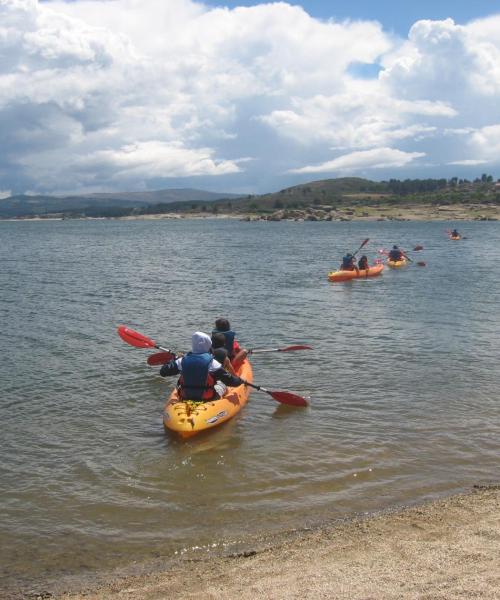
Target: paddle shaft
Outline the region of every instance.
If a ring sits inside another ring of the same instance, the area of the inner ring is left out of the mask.
[[[256,385],[245,380],[241,379],[242,383],[257,390],[265,393],[272,397],[276,401],[281,403],[286,404],[293,406],[299,406],[304,407],[308,406],[308,401],[304,398],[295,394],[289,392],[281,391],[271,391],[261,386]]]
[[[367,239],[365,239],[358,249],[352,254],[353,257],[368,243],[369,239],[368,237]]]
[[[283,348],[261,349],[257,348],[248,350],[249,354],[261,353],[278,352],[285,352],[301,350],[309,350],[313,348],[305,345],[294,345],[296,346],[291,346]]]

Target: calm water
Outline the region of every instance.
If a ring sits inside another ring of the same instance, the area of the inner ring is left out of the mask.
[[[500,271],[495,250],[500,246],[500,223],[458,223],[468,240],[450,242],[443,231],[454,224],[393,222],[355,223],[247,223],[223,220],[192,221],[69,221],[0,223],[1,356],[0,567],[6,582],[34,581],[62,573],[77,573],[159,556],[168,557],[185,548],[218,544],[261,531],[274,531],[429,498],[500,477],[500,322]],[[236,419],[202,437],[183,443],[164,434],[161,409],[174,381],[161,379],[146,363],[147,351],[126,346],[116,335],[116,325],[124,323],[175,349],[186,349],[193,329],[209,330],[217,316],[227,316],[246,347],[273,347],[295,343],[311,343],[316,351],[254,356],[254,381],[271,389],[282,389],[312,396],[310,409],[288,408],[257,392]],[[413,258],[427,261],[427,266],[387,272],[372,280],[331,285],[325,277],[346,250],[354,250],[369,236],[368,254],[375,259],[377,249],[397,242],[408,249],[420,242],[426,249]]]

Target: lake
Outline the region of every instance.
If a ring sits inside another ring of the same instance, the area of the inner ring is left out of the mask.
[[[0,561],[3,585],[27,585],[64,575],[80,575],[159,557],[174,557],[185,551],[223,551],[259,533],[271,534],[358,514],[430,499],[500,478],[500,283],[495,251],[500,246],[500,222],[245,222],[227,219],[179,220],[0,222],[0,313],[2,317],[0,428],[0,512]],[[185,442],[164,433],[162,407],[174,384],[145,363],[149,352],[128,346],[116,335],[116,325],[125,324],[180,352],[189,348],[192,331],[209,331],[218,316],[228,317],[243,346],[268,348],[309,343],[314,351],[253,355],[254,382],[272,390],[287,390],[312,398],[309,409],[290,408],[255,390],[235,420]],[[428,265],[385,271],[379,278],[342,283],[328,283],[327,272],[337,267],[344,252],[356,249],[366,237],[371,239],[363,251],[374,260],[380,248],[425,246],[409,256]],[[456,225],[467,239],[451,242],[444,231]]]

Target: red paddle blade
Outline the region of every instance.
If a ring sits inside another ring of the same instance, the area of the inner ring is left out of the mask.
[[[423,246],[421,245],[416,245],[413,250],[414,251],[419,251],[423,250]]]
[[[309,403],[306,399],[300,396],[287,392],[281,391],[277,391],[273,392],[269,391],[269,395],[275,400],[281,403],[296,406],[306,407]]]
[[[118,327],[118,335],[127,343],[135,347],[142,348],[155,348],[156,346],[155,342],[149,338],[123,325]]]
[[[426,266],[426,262],[422,261],[421,261],[417,262],[418,267],[419,266],[424,267]]]
[[[152,366],[162,365],[175,359],[176,355],[170,352],[161,352],[148,356],[147,363]]]
[[[284,352],[300,350],[312,350],[313,348],[307,345],[294,345],[284,348],[279,348],[278,351],[280,352]]]

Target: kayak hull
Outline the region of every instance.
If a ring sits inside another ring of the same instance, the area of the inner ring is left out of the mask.
[[[179,400],[177,389],[174,389],[165,405],[163,415],[163,423],[166,430],[173,432],[184,438],[191,437],[199,433],[213,428],[225,422],[235,416],[247,402],[251,388],[244,385],[228,388],[226,394],[221,398],[210,402],[183,401]],[[245,360],[236,372],[239,376],[251,383],[253,379],[252,367],[248,360]]]
[[[449,236],[451,240],[452,240],[456,241],[461,239],[461,236]]]
[[[393,268],[400,268],[405,267],[408,263],[407,259],[402,258],[404,259],[394,261],[392,260],[388,260],[387,263],[388,267]]]
[[[337,282],[348,281],[354,279],[364,279],[368,277],[372,277],[380,275],[382,272],[384,267],[383,263],[370,266],[367,270],[352,271],[348,271],[344,270],[333,271],[328,274],[328,280],[333,282]]]

